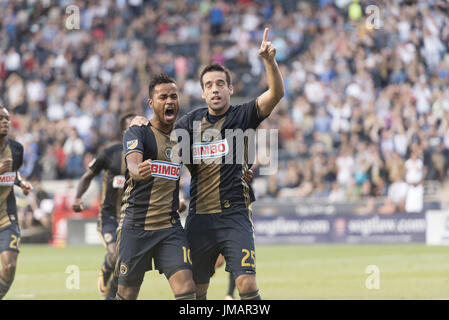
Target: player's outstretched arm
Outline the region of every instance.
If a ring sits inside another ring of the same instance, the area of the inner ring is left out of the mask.
[[[126,156],[126,161],[128,170],[131,177],[136,181],[143,180],[147,179],[151,177],[151,161],[150,159],[143,161],[143,155],[139,152],[132,152]]]
[[[91,183],[91,182],[95,175],[92,171],[88,169],[83,175],[80,179],[80,180],[77,187],[76,194],[73,206],[72,207],[75,212],[79,212],[83,210],[84,209],[84,205],[82,199],[82,197],[89,187]]]
[[[258,53],[263,58],[267,75],[268,86],[268,90],[258,97],[259,117],[267,117],[272,111],[284,95],[284,85],[282,76],[278,65],[275,58],[276,52],[276,48],[267,40],[269,28],[265,28],[261,45]]]

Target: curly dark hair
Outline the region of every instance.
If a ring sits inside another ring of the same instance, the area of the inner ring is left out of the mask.
[[[166,74],[162,73],[152,78],[149,85],[149,97],[151,98],[153,94],[154,90],[155,87],[160,84],[168,83],[172,83],[176,84],[176,80],[174,79],[170,76]]]

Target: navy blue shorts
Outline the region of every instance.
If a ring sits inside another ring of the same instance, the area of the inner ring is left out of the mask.
[[[184,230],[180,223],[173,227],[164,229],[151,231],[147,230],[122,228],[118,232],[117,252],[118,260],[117,258],[116,273],[119,278],[119,284],[126,286],[140,286],[144,278],[145,272],[149,270],[153,270],[152,262],[154,261],[154,268],[165,275],[167,279],[177,271],[185,269],[191,270],[190,252]]]
[[[116,218],[112,216],[105,216],[105,217],[98,221],[97,229],[100,235],[100,237],[105,247],[110,244],[113,243],[117,242],[117,233],[118,223]]]
[[[232,273],[235,278],[243,274],[255,274],[255,249],[254,230],[251,216],[251,212],[247,209],[242,209],[238,211],[226,212],[215,214],[194,214],[188,216],[185,225],[187,237],[191,251],[193,277],[196,284],[205,284],[209,283],[210,278],[215,272],[215,263],[220,252],[224,257],[226,262],[226,266],[225,270]]]
[[[21,237],[20,229],[18,225],[19,224],[13,223],[1,229],[0,230],[0,252],[5,251],[11,251],[19,253],[20,235]]]

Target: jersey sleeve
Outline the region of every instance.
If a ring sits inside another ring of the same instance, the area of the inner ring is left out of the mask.
[[[125,157],[129,154],[135,152],[139,152],[143,154],[144,152],[144,132],[143,130],[147,127],[131,126],[125,133],[123,137],[123,150]]]
[[[177,120],[175,124],[175,130],[185,130],[189,132],[190,132],[189,127],[190,129],[190,123],[189,125],[190,119],[189,114],[186,114]]]
[[[254,99],[250,101],[237,107],[240,114],[239,115],[239,119],[243,125],[244,129],[249,129],[247,128],[256,129],[260,124],[266,117],[260,117],[257,103],[257,99]]]
[[[22,165],[23,163],[24,149],[22,145],[21,144],[17,144],[17,163],[14,163],[15,169],[15,171],[18,171]],[[14,162],[16,162],[15,160]]]
[[[20,186],[21,178],[20,180],[19,170],[23,163],[24,150],[23,146],[19,143],[15,143],[14,145],[13,156],[13,170],[17,172],[14,183],[15,185]]]
[[[108,159],[106,150],[103,150],[99,152],[99,153],[96,157],[96,158],[91,161],[88,166],[88,169],[92,171],[95,175],[98,175],[102,170],[106,168],[107,164],[107,159]]]

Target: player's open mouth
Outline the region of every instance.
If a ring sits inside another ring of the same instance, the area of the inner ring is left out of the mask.
[[[171,119],[175,117],[175,108],[173,107],[167,107],[164,112],[164,114],[167,119]]]
[[[221,99],[221,97],[217,96],[215,96],[210,100],[215,101],[220,101]]]

